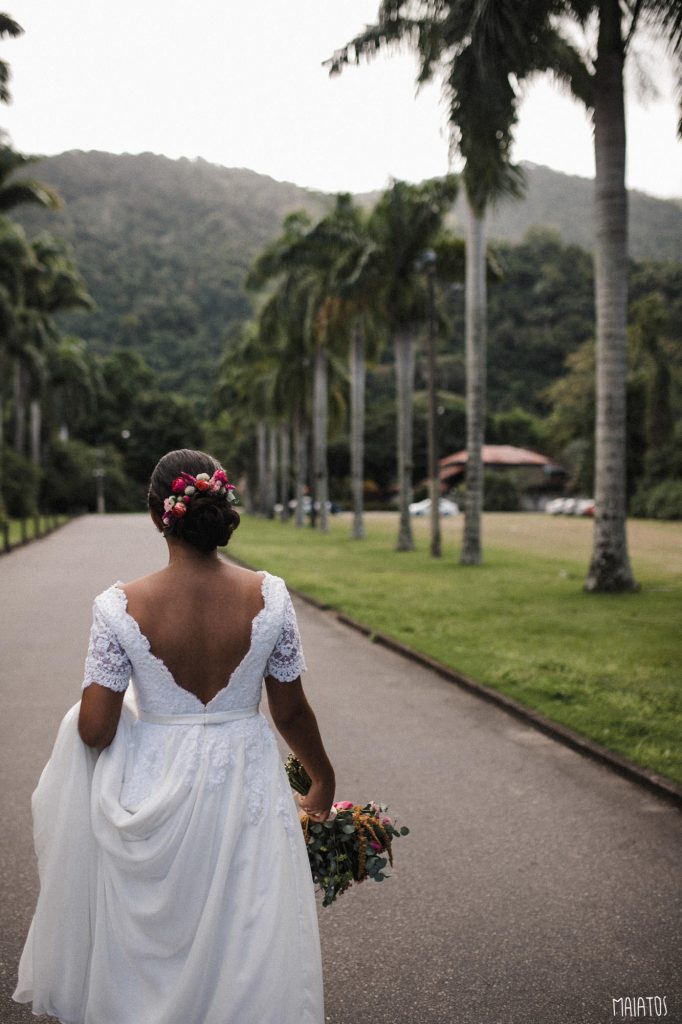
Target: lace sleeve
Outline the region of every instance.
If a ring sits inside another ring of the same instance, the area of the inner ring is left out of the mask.
[[[118,692],[124,691],[128,685],[131,672],[131,666],[128,656],[96,605],[93,612],[93,621],[85,664],[83,689],[92,683],[96,683]]]
[[[278,639],[266,665],[265,674],[284,682],[290,682],[296,680],[307,667],[305,661],[295,611],[290,596],[287,591],[286,595],[283,622]]]

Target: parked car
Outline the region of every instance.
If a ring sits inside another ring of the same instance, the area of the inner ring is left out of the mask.
[[[574,510],[574,514],[580,516],[586,516],[593,517],[595,514],[595,504],[594,499],[578,499]]]
[[[302,501],[303,510],[305,515],[310,515],[313,504],[312,500],[309,495],[304,495]],[[338,514],[342,509],[340,505],[336,502],[327,500],[326,505],[326,510],[332,514]],[[288,504],[291,511],[295,511],[296,507],[296,499],[291,499]],[[279,502],[275,507],[275,511],[281,511],[282,506]],[[320,506],[317,500],[314,504],[316,512],[319,511]]]
[[[565,500],[562,496],[551,500],[547,502],[544,509],[547,514],[554,515],[562,514],[564,509],[564,504]]]
[[[419,502],[414,502],[409,505],[409,510],[412,515],[419,516],[425,516],[430,515],[431,509],[431,499],[427,498]],[[459,508],[456,503],[448,499],[441,497],[439,501],[439,511],[441,516],[451,516],[459,514]]]
[[[565,514],[563,515],[594,516],[595,512],[595,504],[594,499],[580,498],[571,497],[567,498],[560,497],[547,502],[545,508],[545,512],[551,515]]]

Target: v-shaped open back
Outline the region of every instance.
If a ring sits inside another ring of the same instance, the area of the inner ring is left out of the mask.
[[[164,661],[152,649],[150,641],[128,609],[127,596],[119,580],[95,600],[93,628],[84,684],[96,682],[114,689],[123,690],[131,677],[137,705],[142,710],[158,714],[182,714],[210,711],[224,711],[256,705],[260,702],[262,683],[265,673],[286,681],[295,679],[305,667],[293,606],[284,582],[279,578],[263,571],[261,585],[263,605],[251,622],[249,647],[224,684],[207,702],[179,683]]]
[[[158,666],[159,670],[166,674],[170,683],[179,689],[191,695],[205,708],[209,708],[218,695],[229,687],[245,664],[252,650],[259,620],[265,615],[268,604],[266,582],[269,574],[261,570],[260,592],[262,603],[262,607],[251,620],[248,646],[244,654],[209,701],[204,701],[193,691],[179,682],[164,660],[154,653],[150,641],[135,618],[128,610],[128,597],[120,580],[113,585],[123,596],[123,607],[122,612],[129,622],[139,641],[140,647],[146,651],[148,658]]]

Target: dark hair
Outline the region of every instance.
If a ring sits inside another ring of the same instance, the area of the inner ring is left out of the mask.
[[[183,517],[174,518],[170,526],[164,526],[163,533],[178,538],[207,553],[227,544],[232,534],[241,521],[239,515],[229,502],[226,494],[217,494],[211,491],[193,493]],[[148,497],[149,509],[161,518],[164,512],[164,500],[173,494],[172,482],[184,472],[196,476],[202,473],[212,474],[222,467],[213,457],[201,451],[181,449],[169,452],[160,459],[151,476]]]

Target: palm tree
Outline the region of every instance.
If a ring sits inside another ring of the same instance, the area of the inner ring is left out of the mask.
[[[21,331],[24,343],[21,356],[16,367],[16,396],[17,450],[23,455],[23,429],[24,403],[27,385],[31,388],[30,410],[31,460],[37,464],[41,461],[40,452],[42,429],[42,397],[48,378],[47,371],[50,353],[59,343],[61,335],[54,318],[58,313],[68,310],[90,310],[94,305],[68,246],[64,241],[43,233],[31,243],[36,259],[35,265],[26,272],[23,307],[20,311]]]
[[[24,33],[22,27],[6,13],[0,13],[0,38],[10,37],[15,38]],[[9,91],[10,70],[9,65],[6,61],[0,59],[0,102],[11,103],[11,95]]]
[[[370,231],[377,247],[376,261],[382,283],[379,296],[395,356],[397,407],[397,453],[399,497],[399,530],[395,550],[408,551],[414,548],[409,505],[412,499],[413,411],[415,356],[416,339],[428,315],[427,291],[418,269],[421,255],[435,240],[441,229],[446,210],[453,203],[458,191],[458,181],[453,175],[415,185],[397,181],[381,196],[370,216]]]
[[[12,369],[22,354],[23,340],[20,312],[24,305],[26,273],[36,264],[35,253],[28,242],[22,228],[0,216],[0,515],[4,512],[3,489],[4,413],[5,388],[12,376]]]
[[[38,205],[51,209],[58,209],[61,205],[61,201],[56,191],[50,186],[34,178],[20,178],[15,181],[15,175],[29,165],[37,161],[39,157],[22,155],[8,146],[0,146],[0,213],[5,215],[12,209],[19,205],[26,204]],[[2,62],[0,62],[0,91],[2,87]]]
[[[627,362],[627,195],[625,187],[626,144],[623,87],[624,68],[630,42],[643,21],[667,40],[678,60],[682,52],[682,8],[678,0],[601,0],[588,4],[570,4],[584,21],[587,13],[598,14],[597,56],[591,74],[592,91],[587,103],[593,114],[596,175],[595,182],[595,286],[597,321],[597,351],[595,477],[596,510],[592,554],[585,587],[589,591],[624,591],[638,589],[629,561],[626,533],[626,384]],[[682,137],[682,118],[678,130]]]
[[[304,353],[313,360],[313,512],[310,525],[316,525],[315,508],[319,509],[319,530],[328,531],[328,470],[327,465],[329,372],[334,356],[333,349],[339,345],[341,319],[337,314],[337,303],[333,297],[334,250],[324,243],[326,237],[323,225],[312,228],[307,215],[299,213],[289,216],[285,221],[282,233],[254,262],[248,280],[249,286],[262,288],[270,283],[276,289],[269,302],[280,330],[282,324],[287,335],[298,339]],[[296,443],[297,461],[300,465],[300,443]]]
[[[53,428],[60,440],[68,440],[72,430],[77,430],[91,413],[103,385],[96,361],[82,339],[72,336],[61,337],[49,354],[47,372],[49,383],[48,399],[50,420]]]
[[[425,0],[382,0],[376,22],[334,54],[328,63],[331,74],[340,73],[344,66],[373,56],[383,49],[397,49],[407,44],[417,51],[419,61],[418,84],[422,84],[440,73],[448,103],[452,139],[465,160],[463,174],[467,212],[466,358],[467,368],[467,443],[466,510],[461,562],[474,565],[482,560],[480,535],[483,483],[481,452],[485,417],[486,277],[485,213],[489,204],[504,195],[519,195],[522,175],[511,164],[509,152],[517,97],[512,82],[513,75],[519,81],[536,69],[545,49],[545,37],[525,38],[523,32],[506,32],[501,19],[515,20],[513,5],[499,5],[503,13],[480,0],[443,0],[438,4]],[[495,60],[489,60],[491,47],[495,52]]]
[[[350,194],[338,194],[332,211],[316,224],[308,238],[312,259],[328,268],[327,285],[331,302],[327,302],[327,315],[334,330],[335,346],[341,349],[345,344],[348,349],[350,388],[350,445],[353,512],[351,535],[352,539],[363,539],[365,534],[363,516],[365,390],[365,377],[367,346],[371,357],[375,357],[383,336],[381,310],[377,297],[380,291],[381,275],[378,246],[372,236],[367,215],[352,200]]]
[[[436,297],[436,283],[451,283],[463,280],[465,260],[465,244],[460,240],[446,232],[434,244],[434,248],[425,250],[419,262],[419,267],[426,275],[428,287],[428,328],[426,336],[427,392],[427,439],[429,479],[431,539],[430,549],[432,557],[440,557],[442,552],[441,544],[440,503],[441,486],[439,456],[439,443],[437,425],[437,335],[441,326]]]

